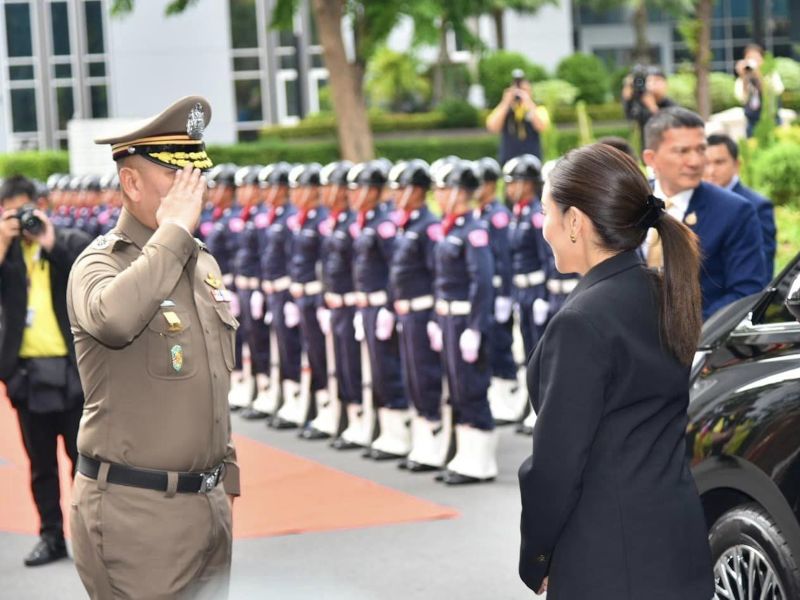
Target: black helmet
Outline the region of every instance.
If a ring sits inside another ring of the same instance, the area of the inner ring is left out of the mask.
[[[387,181],[387,174],[384,169],[384,166],[378,161],[374,160],[355,165],[348,173],[347,179],[349,187],[355,188],[368,186],[373,187],[383,187]]]
[[[118,190],[120,185],[119,180],[118,174],[115,172],[111,172],[101,177],[100,182],[101,188],[104,190]]]
[[[388,186],[392,189],[396,189],[401,187],[400,179],[401,179],[404,171],[408,164],[408,161],[399,161],[390,169],[388,175],[387,180]]]
[[[64,178],[64,174],[57,173],[53,173],[47,178],[46,183],[48,189],[51,190],[55,189],[63,176]]]
[[[209,188],[222,187],[236,187],[235,177],[237,170],[237,166],[232,163],[224,163],[215,166],[209,171],[206,176]]]
[[[518,180],[526,180],[541,183],[542,179],[541,174],[542,165],[540,160],[535,156],[531,154],[524,154],[507,161],[503,167],[504,180],[507,182]]]
[[[456,155],[449,155],[448,156],[442,157],[436,160],[430,165],[429,172],[434,184],[438,187],[444,187],[444,182],[442,177],[440,177],[439,173],[443,168],[460,160]]]
[[[353,168],[353,163],[347,160],[342,160],[329,163],[320,171],[320,185],[333,185],[346,186],[348,182],[347,180],[348,172]]]
[[[457,161],[445,166],[437,173],[437,178],[443,179],[443,187],[454,187],[463,188],[469,190],[475,190],[480,186],[480,182],[476,166],[472,161],[460,159]]]
[[[289,181],[289,176],[292,166],[287,162],[282,161],[268,165],[259,171],[258,176],[259,185],[264,188],[283,185],[288,187]]]
[[[250,166],[245,166],[238,169],[235,174],[235,183],[236,187],[248,185],[254,185],[259,183],[258,175],[263,167],[259,165],[248,165]]]
[[[476,161],[476,165],[480,178],[482,182],[493,181],[497,181],[501,175],[501,169],[497,161],[490,157],[484,157]]]
[[[60,177],[56,184],[56,188],[62,191],[66,191],[71,189],[72,176],[67,174]]]
[[[389,173],[393,166],[393,162],[387,158],[383,157],[380,157],[372,161],[382,169],[388,182]]]
[[[320,186],[320,172],[322,168],[318,162],[306,164],[299,164],[292,168],[289,174],[289,187],[312,186]]]
[[[82,178],[81,183],[81,190],[86,191],[99,192],[102,187],[101,182],[101,178],[96,175],[87,175]]]
[[[399,178],[399,187],[414,186],[422,187],[427,189],[431,186],[432,180],[430,172],[430,168],[427,162],[421,159],[414,159],[406,163],[405,167],[402,171]]]

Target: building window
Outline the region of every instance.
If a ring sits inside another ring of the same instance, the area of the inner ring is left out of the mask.
[[[68,13],[68,7],[66,2],[60,1],[55,1],[50,4],[52,47],[52,53],[56,56],[71,55],[71,50]]]
[[[33,48],[31,18],[31,6],[27,3],[14,3],[5,5],[5,16],[7,47],[7,55],[10,58],[25,57],[33,57]]]
[[[13,89],[10,91],[12,115],[12,131],[20,133],[27,133],[36,132],[38,128],[36,104],[36,93],[34,88],[23,88],[21,89]]]

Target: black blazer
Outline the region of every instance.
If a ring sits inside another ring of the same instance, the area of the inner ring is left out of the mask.
[[[27,294],[27,274],[20,241],[16,239],[9,248],[0,267],[0,381],[6,382],[16,370],[25,324],[28,299]],[[66,305],[66,295],[68,276],[74,261],[91,240],[85,232],[75,229],[65,229],[57,228],[55,243],[50,253],[43,253],[44,258],[51,262],[50,277],[53,307],[59,326],[69,349],[71,363],[75,365],[74,347]]]
[[[528,389],[538,418],[534,430],[532,454],[518,471],[522,501],[520,575],[526,585],[537,592],[544,577],[549,575],[548,600],[708,600],[714,593],[711,560],[702,508],[686,456],[684,439],[687,417],[689,368],[680,364],[661,344],[655,279],[632,250],[604,261],[583,277],[560,312],[554,317],[528,363]]]

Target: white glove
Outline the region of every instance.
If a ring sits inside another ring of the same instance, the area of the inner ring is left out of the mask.
[[[253,290],[250,297],[250,309],[251,315],[254,320],[261,320],[264,316],[265,298],[261,291],[257,290]]]
[[[495,316],[495,320],[499,323],[505,323],[510,319],[513,305],[511,298],[507,297],[497,297],[495,300],[494,312]]]
[[[324,335],[328,335],[331,330],[331,311],[324,307],[318,307],[316,313],[317,319],[321,330]]]
[[[353,320],[354,332],[354,336],[356,341],[361,342],[365,339],[365,334],[362,315],[360,312],[356,312]]]
[[[481,333],[472,329],[467,329],[460,335],[459,344],[463,360],[468,363],[472,363],[477,362],[481,339]]]
[[[534,301],[532,308],[533,321],[536,326],[543,326],[547,320],[549,312],[549,302],[540,298]]]
[[[428,334],[431,349],[437,352],[441,352],[443,345],[443,338],[441,329],[436,321],[429,321],[427,324],[427,336]]]
[[[238,295],[236,292],[229,291],[230,297],[231,298],[229,307],[232,315],[237,318],[241,315],[241,308]]]
[[[376,336],[378,340],[385,341],[390,339],[394,330],[395,320],[394,314],[385,308],[380,308],[377,315],[376,322]]]
[[[266,311],[263,321],[266,325],[271,325],[273,321],[273,313],[270,311]]]
[[[300,310],[296,304],[292,302],[286,302],[283,309],[285,325],[289,328],[293,328],[298,326],[300,322],[301,315],[300,314]]]

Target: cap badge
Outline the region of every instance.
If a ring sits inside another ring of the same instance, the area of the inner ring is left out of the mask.
[[[187,119],[186,128],[187,134],[193,139],[198,140],[202,138],[206,123],[203,107],[200,103],[196,103],[193,108],[189,111]]]

